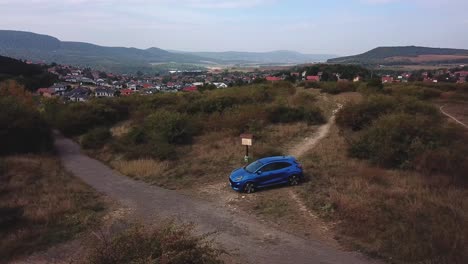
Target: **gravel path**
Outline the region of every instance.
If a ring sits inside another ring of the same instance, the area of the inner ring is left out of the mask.
[[[377,263],[377,261],[371,260],[361,254],[353,252],[345,252],[326,245],[317,240],[307,240],[281,231],[265,225],[250,216],[237,212],[233,212],[216,204],[186,196],[177,192],[150,185],[143,182],[133,180],[114,171],[102,163],[81,153],[79,145],[74,142],[59,135],[56,135],[55,145],[66,169],[99,191],[133,211],[136,218],[149,223],[156,223],[163,219],[172,218],[185,223],[189,222],[195,224],[197,232],[202,233],[216,232],[215,240],[222,247],[232,254],[237,254],[242,263]]]

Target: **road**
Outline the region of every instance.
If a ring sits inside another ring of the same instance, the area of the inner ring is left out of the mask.
[[[379,263],[359,253],[353,252],[345,252],[312,239],[308,240],[279,230],[268,226],[252,217],[238,212],[234,212],[213,203],[181,194],[175,191],[168,190],[142,182],[133,180],[114,171],[102,163],[83,154],[78,144],[60,135],[56,135],[55,145],[59,155],[66,169],[83,180],[95,189],[133,211],[135,217],[149,223],[156,224],[163,219],[172,218],[182,222],[195,224],[197,233],[201,234],[215,232],[215,242],[228,251],[237,254],[237,258],[245,263]]]

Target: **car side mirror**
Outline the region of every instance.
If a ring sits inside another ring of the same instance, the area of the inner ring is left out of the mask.
[[[262,170],[261,172],[260,170],[256,172],[256,174],[261,175],[262,174]]]

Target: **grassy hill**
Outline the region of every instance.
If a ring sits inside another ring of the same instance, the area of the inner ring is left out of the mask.
[[[366,64],[397,65],[426,64],[449,63],[468,63],[468,50],[458,49],[438,48],[434,48],[411,46],[404,46],[402,47],[379,47],[359,55],[336,58],[327,60],[330,63],[343,63]]]

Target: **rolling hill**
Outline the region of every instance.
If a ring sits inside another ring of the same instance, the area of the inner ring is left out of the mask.
[[[430,64],[453,63],[468,63],[468,50],[460,49],[434,48],[411,46],[405,46],[401,47],[379,47],[359,55],[335,58],[327,61],[329,63],[339,63],[362,64],[398,65]]]
[[[64,64],[92,67],[99,70],[122,72],[150,71],[160,64],[187,64],[201,66],[220,64],[255,63],[259,64],[278,63],[301,63],[323,61],[334,56],[330,55],[312,55],[289,51],[280,51],[259,53],[251,52],[172,52],[154,47],[147,49],[120,47],[107,47],[81,42],[62,41],[54,37],[29,32],[5,30],[0,30],[0,55],[21,59],[36,61],[42,61],[48,63],[54,62]]]
[[[169,63],[206,64],[213,60],[188,54],[179,54],[173,53],[157,48],[142,49],[121,47],[106,47],[87,43],[79,42],[61,41],[54,37],[27,32],[18,31],[0,30],[0,55],[16,58],[36,61],[53,62],[64,64],[76,65],[93,67],[101,70],[124,71],[130,69],[138,69],[147,67],[151,67],[151,63]],[[215,61],[210,63],[219,63]]]

